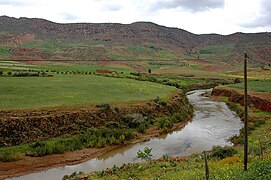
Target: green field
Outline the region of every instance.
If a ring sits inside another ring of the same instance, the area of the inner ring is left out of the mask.
[[[149,82],[144,82],[127,79],[120,79],[89,75],[56,75],[53,77],[0,77],[0,109],[34,108],[54,106],[70,105],[95,104],[117,102],[123,102],[141,100],[153,99],[157,97],[164,97],[168,95],[176,88],[158,84]]]
[[[271,80],[261,80],[259,81],[248,81],[248,89],[255,91],[264,92],[271,92]],[[242,82],[243,83],[234,84],[229,85],[232,87],[242,88],[244,87],[244,83]]]

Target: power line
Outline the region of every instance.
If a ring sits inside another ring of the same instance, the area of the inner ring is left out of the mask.
[[[160,59],[129,59],[130,60],[126,59],[110,60],[97,60],[93,59],[83,60],[67,59],[66,60],[48,59],[44,60],[46,59],[35,60],[37,59],[33,60],[25,59],[0,59],[0,61],[21,61],[25,62],[40,61],[46,61],[51,62],[49,61],[56,62],[66,62],[64,61],[69,62],[69,61],[76,62],[106,62],[104,61],[109,62],[116,62],[120,61],[123,62],[127,62],[148,61],[159,62],[160,61],[165,62],[163,61],[168,62],[174,62],[179,60],[165,59],[162,60]]]

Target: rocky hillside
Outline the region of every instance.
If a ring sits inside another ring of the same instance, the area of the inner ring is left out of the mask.
[[[102,24],[86,23],[60,24],[41,19],[15,18],[4,16],[0,16],[0,59],[8,58],[13,59],[64,59],[87,60],[118,60],[129,59],[140,60],[144,59],[151,60],[175,60],[189,58],[198,58],[210,61],[223,61],[229,63],[241,61],[244,50],[248,51],[251,58],[254,63],[263,64],[267,64],[271,63],[271,32],[250,34],[238,33],[225,36],[216,34],[196,35],[181,29],[164,27],[153,23],[145,22],[140,22],[129,24],[100,23]]]

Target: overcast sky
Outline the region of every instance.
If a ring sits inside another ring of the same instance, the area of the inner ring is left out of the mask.
[[[95,23],[122,23],[126,24],[139,21],[150,21],[164,26],[181,28],[197,34],[213,33],[224,34],[230,34],[236,32],[271,32],[271,0],[0,0],[0,15],[5,15],[13,17],[18,17],[41,18],[60,23],[88,22]]]

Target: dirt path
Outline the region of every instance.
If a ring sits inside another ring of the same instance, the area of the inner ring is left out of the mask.
[[[24,156],[21,160],[13,162],[4,163],[0,161],[0,179],[10,178],[13,177],[20,176],[48,169],[55,167],[59,167],[67,165],[71,165],[78,164],[99,156],[105,153],[113,150],[125,145],[116,145],[114,146],[108,146],[104,148],[90,148],[69,152],[62,154],[58,154],[50,155],[42,157],[34,157]],[[140,134],[136,139],[132,140],[129,144],[133,144],[147,140],[153,137],[158,136],[165,133],[153,126],[147,130],[145,134]],[[187,122],[182,122],[174,124],[171,130],[169,131],[173,131],[181,128],[185,126]]]

